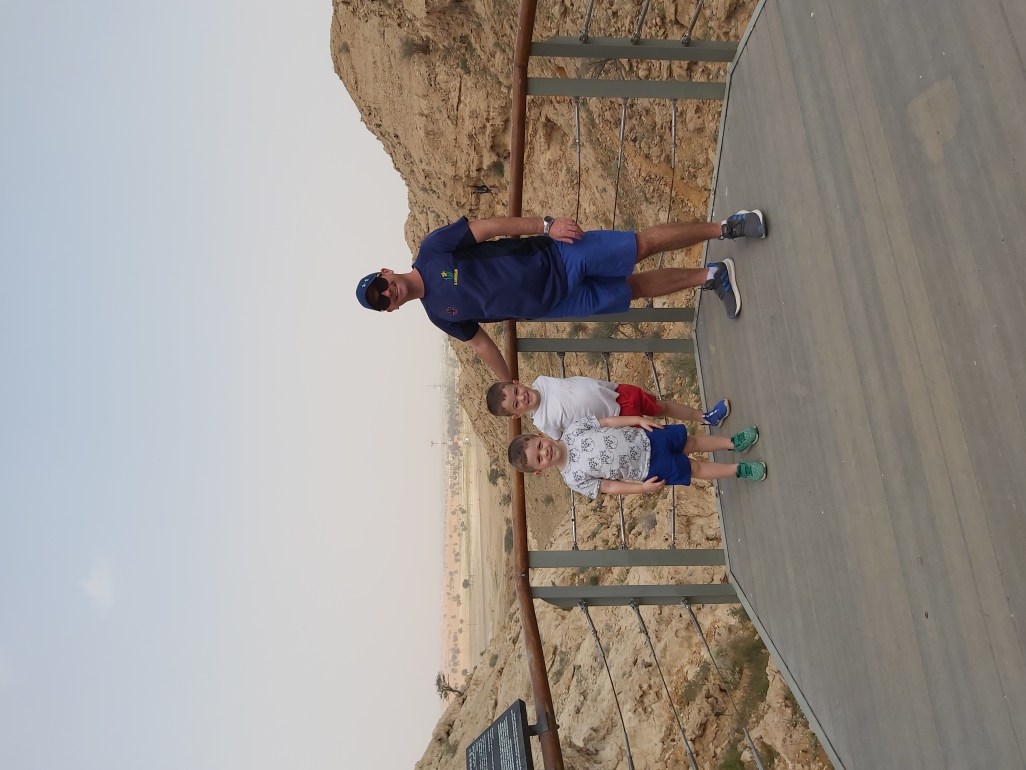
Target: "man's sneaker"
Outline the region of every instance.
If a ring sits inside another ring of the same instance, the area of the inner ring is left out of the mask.
[[[719,426],[728,416],[730,412],[730,402],[726,399],[721,399],[709,410],[702,415],[704,424],[708,426],[715,427]]]
[[[743,461],[738,464],[736,473],[736,477],[742,480],[759,482],[765,480],[767,473],[767,467],[764,462],[752,461]]]
[[[742,210],[728,217],[721,225],[721,234],[718,239],[755,238],[766,238],[766,231],[764,218],[760,209],[750,210]]]
[[[743,429],[731,437],[733,447],[733,451],[740,453],[746,452],[759,440],[759,429],[755,426],[751,426]]]
[[[740,312],[742,302],[740,293],[735,283],[735,269],[733,260],[728,258],[721,262],[711,263],[708,267],[715,269],[714,276],[703,285],[703,290],[713,290],[723,302],[729,318],[736,319]]]

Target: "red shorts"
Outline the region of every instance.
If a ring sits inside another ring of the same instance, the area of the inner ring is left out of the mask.
[[[662,409],[653,395],[636,386],[627,384],[616,385],[617,403],[620,407],[620,416],[658,416],[662,414]]]

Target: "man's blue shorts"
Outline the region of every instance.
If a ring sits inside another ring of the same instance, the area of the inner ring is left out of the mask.
[[[661,429],[655,429],[647,433],[651,446],[650,464],[647,478],[655,476],[671,485],[691,485],[691,467],[689,457],[683,453],[688,434],[684,424],[670,424]]]
[[[631,299],[631,290],[625,279],[634,271],[637,255],[636,233],[627,231],[587,231],[580,240],[569,244],[555,242],[563,262],[567,277],[567,296],[545,314],[545,318],[577,317],[628,311]]]

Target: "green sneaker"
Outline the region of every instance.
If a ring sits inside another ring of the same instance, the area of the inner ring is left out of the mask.
[[[767,467],[764,462],[752,461],[743,461],[738,464],[736,477],[743,480],[752,481],[762,481],[766,478],[767,472]]]
[[[743,429],[731,437],[733,447],[733,451],[741,453],[747,452],[759,439],[759,429],[755,426],[751,426]]]

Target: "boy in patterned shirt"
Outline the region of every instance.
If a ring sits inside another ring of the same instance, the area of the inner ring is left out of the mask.
[[[543,435],[523,434],[513,439],[508,450],[509,463],[517,470],[539,474],[552,467],[557,467],[570,488],[594,500],[600,493],[621,495],[656,492],[666,484],[690,485],[691,479],[719,479],[733,477],[751,481],[762,481],[766,476],[766,464],[761,462],[720,463],[697,460],[687,456],[695,452],[728,451],[747,452],[760,437],[756,426],[747,427],[730,438],[718,436],[688,436],[686,427],[678,424],[665,426],[647,417],[625,416],[597,418],[590,415],[571,423],[558,441]]]

